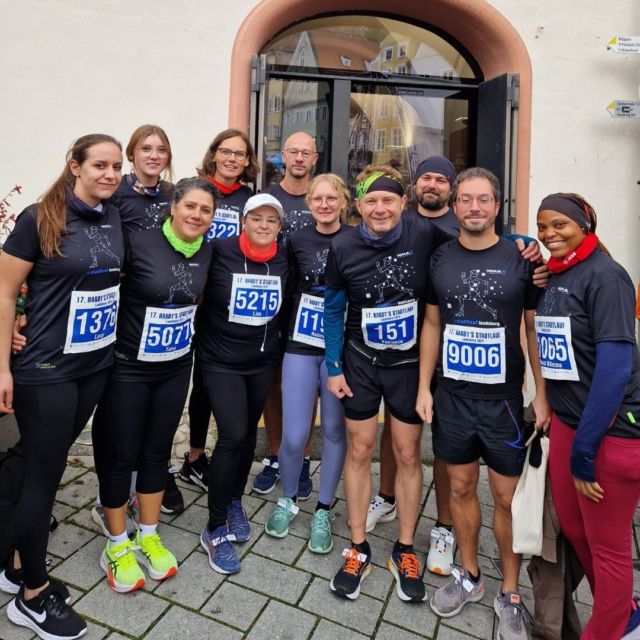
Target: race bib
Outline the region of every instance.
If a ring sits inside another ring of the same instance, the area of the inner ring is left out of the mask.
[[[207,241],[220,238],[233,237],[240,235],[240,216],[239,212],[228,209],[220,208],[216,208],[212,221],[206,236]]]
[[[570,317],[535,316],[535,327],[540,361],[543,377],[548,379],[574,381],[579,380],[571,338],[571,332]]]
[[[294,327],[293,338],[295,341],[307,344],[324,349],[325,345],[324,340],[323,320],[324,312],[324,299],[304,293],[301,296]]]
[[[170,361],[181,357],[190,351],[192,339],[194,332],[194,320],[196,309],[196,304],[184,307],[176,308],[169,308],[147,307],[146,311],[141,339],[137,358],[142,361],[153,362]]]
[[[243,324],[257,326],[266,325],[278,312],[281,305],[281,281],[280,276],[266,276],[239,274],[233,274],[231,297],[228,321]]]
[[[362,315],[361,326],[365,344],[370,347],[380,350],[390,349],[407,350],[414,346],[416,342],[417,310],[417,302],[413,300],[408,302],[389,307],[367,308],[362,308]]]
[[[446,325],[443,335],[443,376],[452,379],[487,384],[497,384],[505,382],[506,359],[505,354],[505,327],[484,328],[455,325]]]
[[[113,343],[116,338],[116,325],[119,301],[119,285],[99,291],[72,291],[70,302],[66,338],[63,353],[68,354],[91,352],[105,347]]]

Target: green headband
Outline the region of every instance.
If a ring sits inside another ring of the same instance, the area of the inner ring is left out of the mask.
[[[381,171],[375,171],[364,179],[356,184],[355,194],[357,199],[361,199],[365,195],[371,190],[377,191],[378,190],[391,192],[400,196],[404,195],[404,190],[402,184],[396,178]]]

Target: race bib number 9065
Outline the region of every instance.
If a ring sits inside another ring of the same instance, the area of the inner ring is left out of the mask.
[[[194,321],[196,306],[192,305],[186,307],[174,308],[167,308],[147,307],[137,360],[153,362],[167,361],[177,359],[189,352],[194,332]]]
[[[543,377],[549,379],[573,381],[578,381],[579,377],[575,361],[575,357],[571,340],[571,331],[570,318],[566,317],[542,316],[535,316],[535,323],[536,334],[540,361]]]
[[[452,325],[446,325],[443,335],[443,375],[451,379],[488,384],[497,384],[505,382],[505,327],[486,328]]]
[[[116,338],[116,327],[119,299],[119,285],[99,291],[73,291],[71,295],[65,344],[63,354],[83,353],[101,349],[113,343]]]
[[[281,305],[281,280],[279,276],[264,276],[241,274],[233,274],[231,297],[229,312],[229,321],[242,324],[257,326],[266,325],[278,312]]]

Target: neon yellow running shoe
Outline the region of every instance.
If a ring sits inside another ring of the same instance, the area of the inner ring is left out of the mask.
[[[109,540],[108,540],[100,558],[100,566],[105,572],[108,578],[109,584],[114,591],[121,593],[127,593],[142,588],[145,583],[144,575],[138,563],[134,552],[136,548],[133,543],[129,540],[119,544],[112,546]]]
[[[138,530],[135,544],[138,558],[141,563],[147,567],[150,577],[155,580],[163,580],[173,576],[177,573],[177,561],[175,557],[164,545],[158,533],[141,537]]]

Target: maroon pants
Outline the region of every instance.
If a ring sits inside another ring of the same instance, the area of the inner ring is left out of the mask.
[[[549,467],[553,499],[562,531],[575,550],[589,582],[594,599],[592,615],[583,632],[581,640],[620,640],[630,616],[633,581],[632,554],[632,521],[640,496],[640,440],[605,436],[601,443],[596,459],[596,478],[604,492],[604,498],[598,503],[590,501],[575,490],[570,469],[570,455],[576,432],[554,416],[551,421]]]

